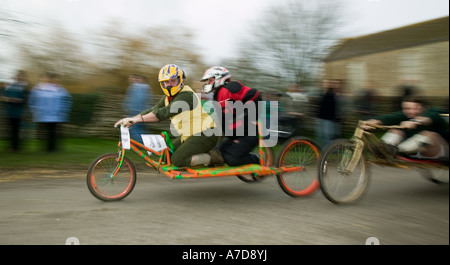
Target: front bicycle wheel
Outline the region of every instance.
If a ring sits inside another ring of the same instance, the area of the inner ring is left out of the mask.
[[[320,148],[318,144],[309,138],[303,137],[294,137],[283,144],[277,157],[275,166],[279,168],[286,167],[299,167],[303,169],[290,172],[284,172],[277,175],[278,182],[283,191],[289,195],[294,197],[310,195],[319,188],[319,184],[316,177],[317,172],[316,168],[320,155]]]
[[[355,141],[344,139],[338,139],[331,143],[323,153],[323,155],[319,162],[318,175],[321,191],[328,200],[336,204],[350,204],[355,203],[362,199],[366,193],[368,189],[370,181],[370,171],[363,153],[360,153],[359,157],[354,158],[353,155],[356,149],[356,145]]]
[[[88,170],[87,177],[87,184],[90,192],[97,198],[101,200],[108,201],[121,200],[131,193],[136,183],[136,170],[132,162],[128,158],[124,157],[120,169],[114,177],[114,172],[116,171],[119,161],[118,153],[108,153],[100,156],[92,162]]]

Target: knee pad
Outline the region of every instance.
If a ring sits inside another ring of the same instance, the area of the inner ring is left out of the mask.
[[[405,141],[398,145],[399,150],[401,153],[410,154],[414,154],[420,151],[423,146],[428,145],[432,145],[433,143],[432,139],[430,137],[419,134],[416,134]]]
[[[404,137],[398,134],[393,133],[389,132],[386,132],[381,138],[381,140],[385,143],[393,146],[397,146],[399,144],[403,141]]]

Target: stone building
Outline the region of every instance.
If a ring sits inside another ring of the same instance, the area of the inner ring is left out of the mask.
[[[390,97],[396,97],[401,93],[396,87],[402,83],[406,83],[414,85],[419,89],[419,93],[425,96],[435,98],[445,98],[448,102],[449,90],[449,16],[403,27],[359,37],[343,39],[340,44],[334,47],[331,52],[324,60],[324,78],[345,80],[347,91],[354,95],[369,84],[374,88],[379,96]]]

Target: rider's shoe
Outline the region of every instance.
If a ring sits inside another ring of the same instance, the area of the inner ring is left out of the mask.
[[[219,150],[220,149],[215,148],[211,150],[207,153],[209,154],[211,158],[210,162],[210,166],[219,165],[223,165],[225,163],[223,158]]]
[[[394,157],[394,158],[399,155],[398,147],[397,146],[385,143],[384,142],[384,146],[383,146],[385,151],[382,153],[388,152],[386,153],[390,156],[388,157]],[[379,157],[383,157],[387,155],[382,155]]]
[[[399,148],[396,146],[388,144],[385,144],[385,146],[387,150],[392,156],[393,157],[395,158],[398,154],[399,156]]]

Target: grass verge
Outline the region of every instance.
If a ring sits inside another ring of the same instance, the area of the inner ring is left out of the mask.
[[[13,170],[11,169],[23,170],[31,168],[71,169],[69,168],[80,169],[87,169],[91,162],[100,154],[117,151],[117,141],[93,138],[73,138],[60,141],[58,146],[59,150],[55,152],[45,152],[44,142],[37,140],[28,140],[23,142],[20,152],[10,152],[8,144],[6,140],[0,140],[0,169]]]

